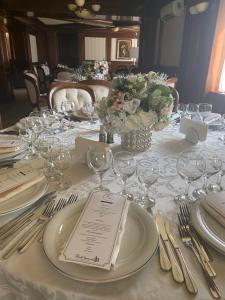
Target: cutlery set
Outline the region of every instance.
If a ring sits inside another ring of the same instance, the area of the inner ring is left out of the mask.
[[[67,199],[61,198],[56,202],[55,197],[55,193],[51,193],[44,196],[39,200],[42,200],[42,204],[34,209],[29,209],[18,216],[12,220],[5,224],[0,228],[0,250],[4,251],[1,259],[7,259],[16,252],[21,253],[25,252],[31,245],[35,240],[41,238],[43,230],[47,224],[53,216],[67,205],[74,203],[77,199],[78,195],[71,194],[71,196]],[[47,200],[48,201],[43,203],[43,200]]]
[[[185,282],[186,287],[189,293],[193,294],[197,294],[198,290],[196,283],[188,266],[184,257],[181,249],[174,235],[171,230],[170,225],[167,219],[163,216],[159,214],[156,214],[155,218],[158,229],[160,234],[159,249],[159,253],[160,265],[163,271],[172,271],[172,275],[174,280],[179,283]],[[191,224],[190,214],[187,206],[182,204],[181,203],[178,215],[179,224],[178,227],[181,239],[184,245],[188,247],[192,250],[200,265],[207,283],[212,296],[217,299],[221,298],[220,292],[214,281],[214,277],[216,276],[216,272],[210,262],[211,257],[208,252],[199,239],[194,229]]]

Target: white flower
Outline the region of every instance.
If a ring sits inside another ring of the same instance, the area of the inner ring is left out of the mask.
[[[148,125],[152,125],[156,123],[157,121],[158,123],[158,120],[157,113],[153,111],[145,112],[141,110],[138,113],[140,120],[140,121],[144,126]]]
[[[123,109],[130,114],[134,114],[139,106],[140,104],[140,100],[138,99],[133,99],[130,101],[128,101],[124,103]]]

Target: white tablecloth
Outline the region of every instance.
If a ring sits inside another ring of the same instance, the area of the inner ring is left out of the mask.
[[[104,284],[92,284],[79,282],[68,278],[58,272],[50,263],[44,253],[40,242],[35,242],[29,250],[23,254],[16,254],[6,261],[0,261],[0,299],[8,300],[23,299],[39,300],[46,299],[67,300],[71,299],[82,300],[116,299],[145,300],[149,299],[153,300],[192,299],[193,297],[187,292],[184,284],[178,284],[173,281],[171,272],[164,272],[160,269],[158,253],[155,255],[143,270],[128,278],[116,282]],[[174,233],[178,236],[176,225],[177,220],[176,216],[177,208],[174,202],[174,196],[182,192],[184,188],[184,181],[177,175],[176,168],[176,160],[180,152],[186,149],[196,149],[196,151],[207,148],[209,152],[213,152],[219,149],[225,148],[225,146],[218,138],[224,132],[209,132],[207,141],[194,145],[190,144],[184,140],[184,136],[178,132],[178,127],[171,126],[160,132],[153,133],[153,137],[152,148],[148,151],[141,153],[135,155],[136,159],[143,157],[154,157],[159,159],[160,171],[160,177],[157,182],[151,189],[156,199],[156,204],[155,211],[159,211],[166,215],[170,221],[173,228]],[[73,185],[72,189],[79,194],[79,199],[86,197],[89,191],[98,184],[97,176],[82,163],[79,162],[79,157],[74,151],[73,162],[67,175],[73,181]],[[201,269],[191,251],[183,246],[180,241],[181,247],[196,280],[199,291],[195,298],[197,300],[203,300],[212,299],[204,279]],[[217,272],[216,282],[222,293],[222,300],[225,296],[225,257],[209,247],[214,259],[213,264]],[[93,130],[89,131],[87,123],[80,123],[78,127],[63,134],[60,136],[70,144],[74,142],[74,135],[80,134],[87,137],[90,135],[97,135],[97,131]],[[121,189],[121,183],[110,170],[104,177],[104,184],[116,189]],[[141,192],[140,185],[135,177],[128,181],[129,189],[134,192],[136,198]],[[1,224],[14,215],[9,215],[6,217],[0,216]],[[113,145],[115,151],[119,149],[119,146]],[[196,185],[202,185],[201,179]]]

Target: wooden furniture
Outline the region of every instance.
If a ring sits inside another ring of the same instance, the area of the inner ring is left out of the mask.
[[[1,114],[0,112],[0,130],[3,129],[2,119]]]
[[[176,88],[176,83],[177,85],[178,78],[174,76],[175,77],[171,77],[167,79],[167,82],[168,86],[175,88]]]
[[[111,81],[102,80],[92,79],[88,79],[90,80],[86,80],[80,81],[80,83],[85,84],[91,88],[92,88],[93,91],[95,95],[95,100],[96,102],[100,101],[103,97],[107,97],[112,86],[112,85]]]
[[[48,94],[48,103],[50,108],[53,108],[57,110],[57,111],[61,111],[61,107],[62,103],[67,104],[73,102],[74,104],[74,108],[75,110],[79,110],[81,108],[86,104],[90,104],[95,102],[95,95],[91,87],[81,83],[67,82],[58,82],[60,83],[55,83],[51,85],[50,90]]]
[[[179,100],[179,95],[178,91],[174,88],[170,86],[171,92],[174,99],[174,104],[173,111],[176,112],[177,112],[178,108]]]
[[[47,99],[46,94],[41,94],[40,92],[38,80],[37,76],[31,71],[27,70],[25,71],[24,72],[24,80],[27,91],[28,97],[30,101],[31,105],[39,110],[43,107],[47,106],[48,102]]]

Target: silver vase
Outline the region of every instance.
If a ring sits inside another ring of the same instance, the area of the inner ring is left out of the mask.
[[[151,138],[152,134],[151,127],[147,126],[138,130],[134,130],[127,133],[121,134],[121,145],[123,149],[130,151],[142,152],[148,150],[151,146]]]

